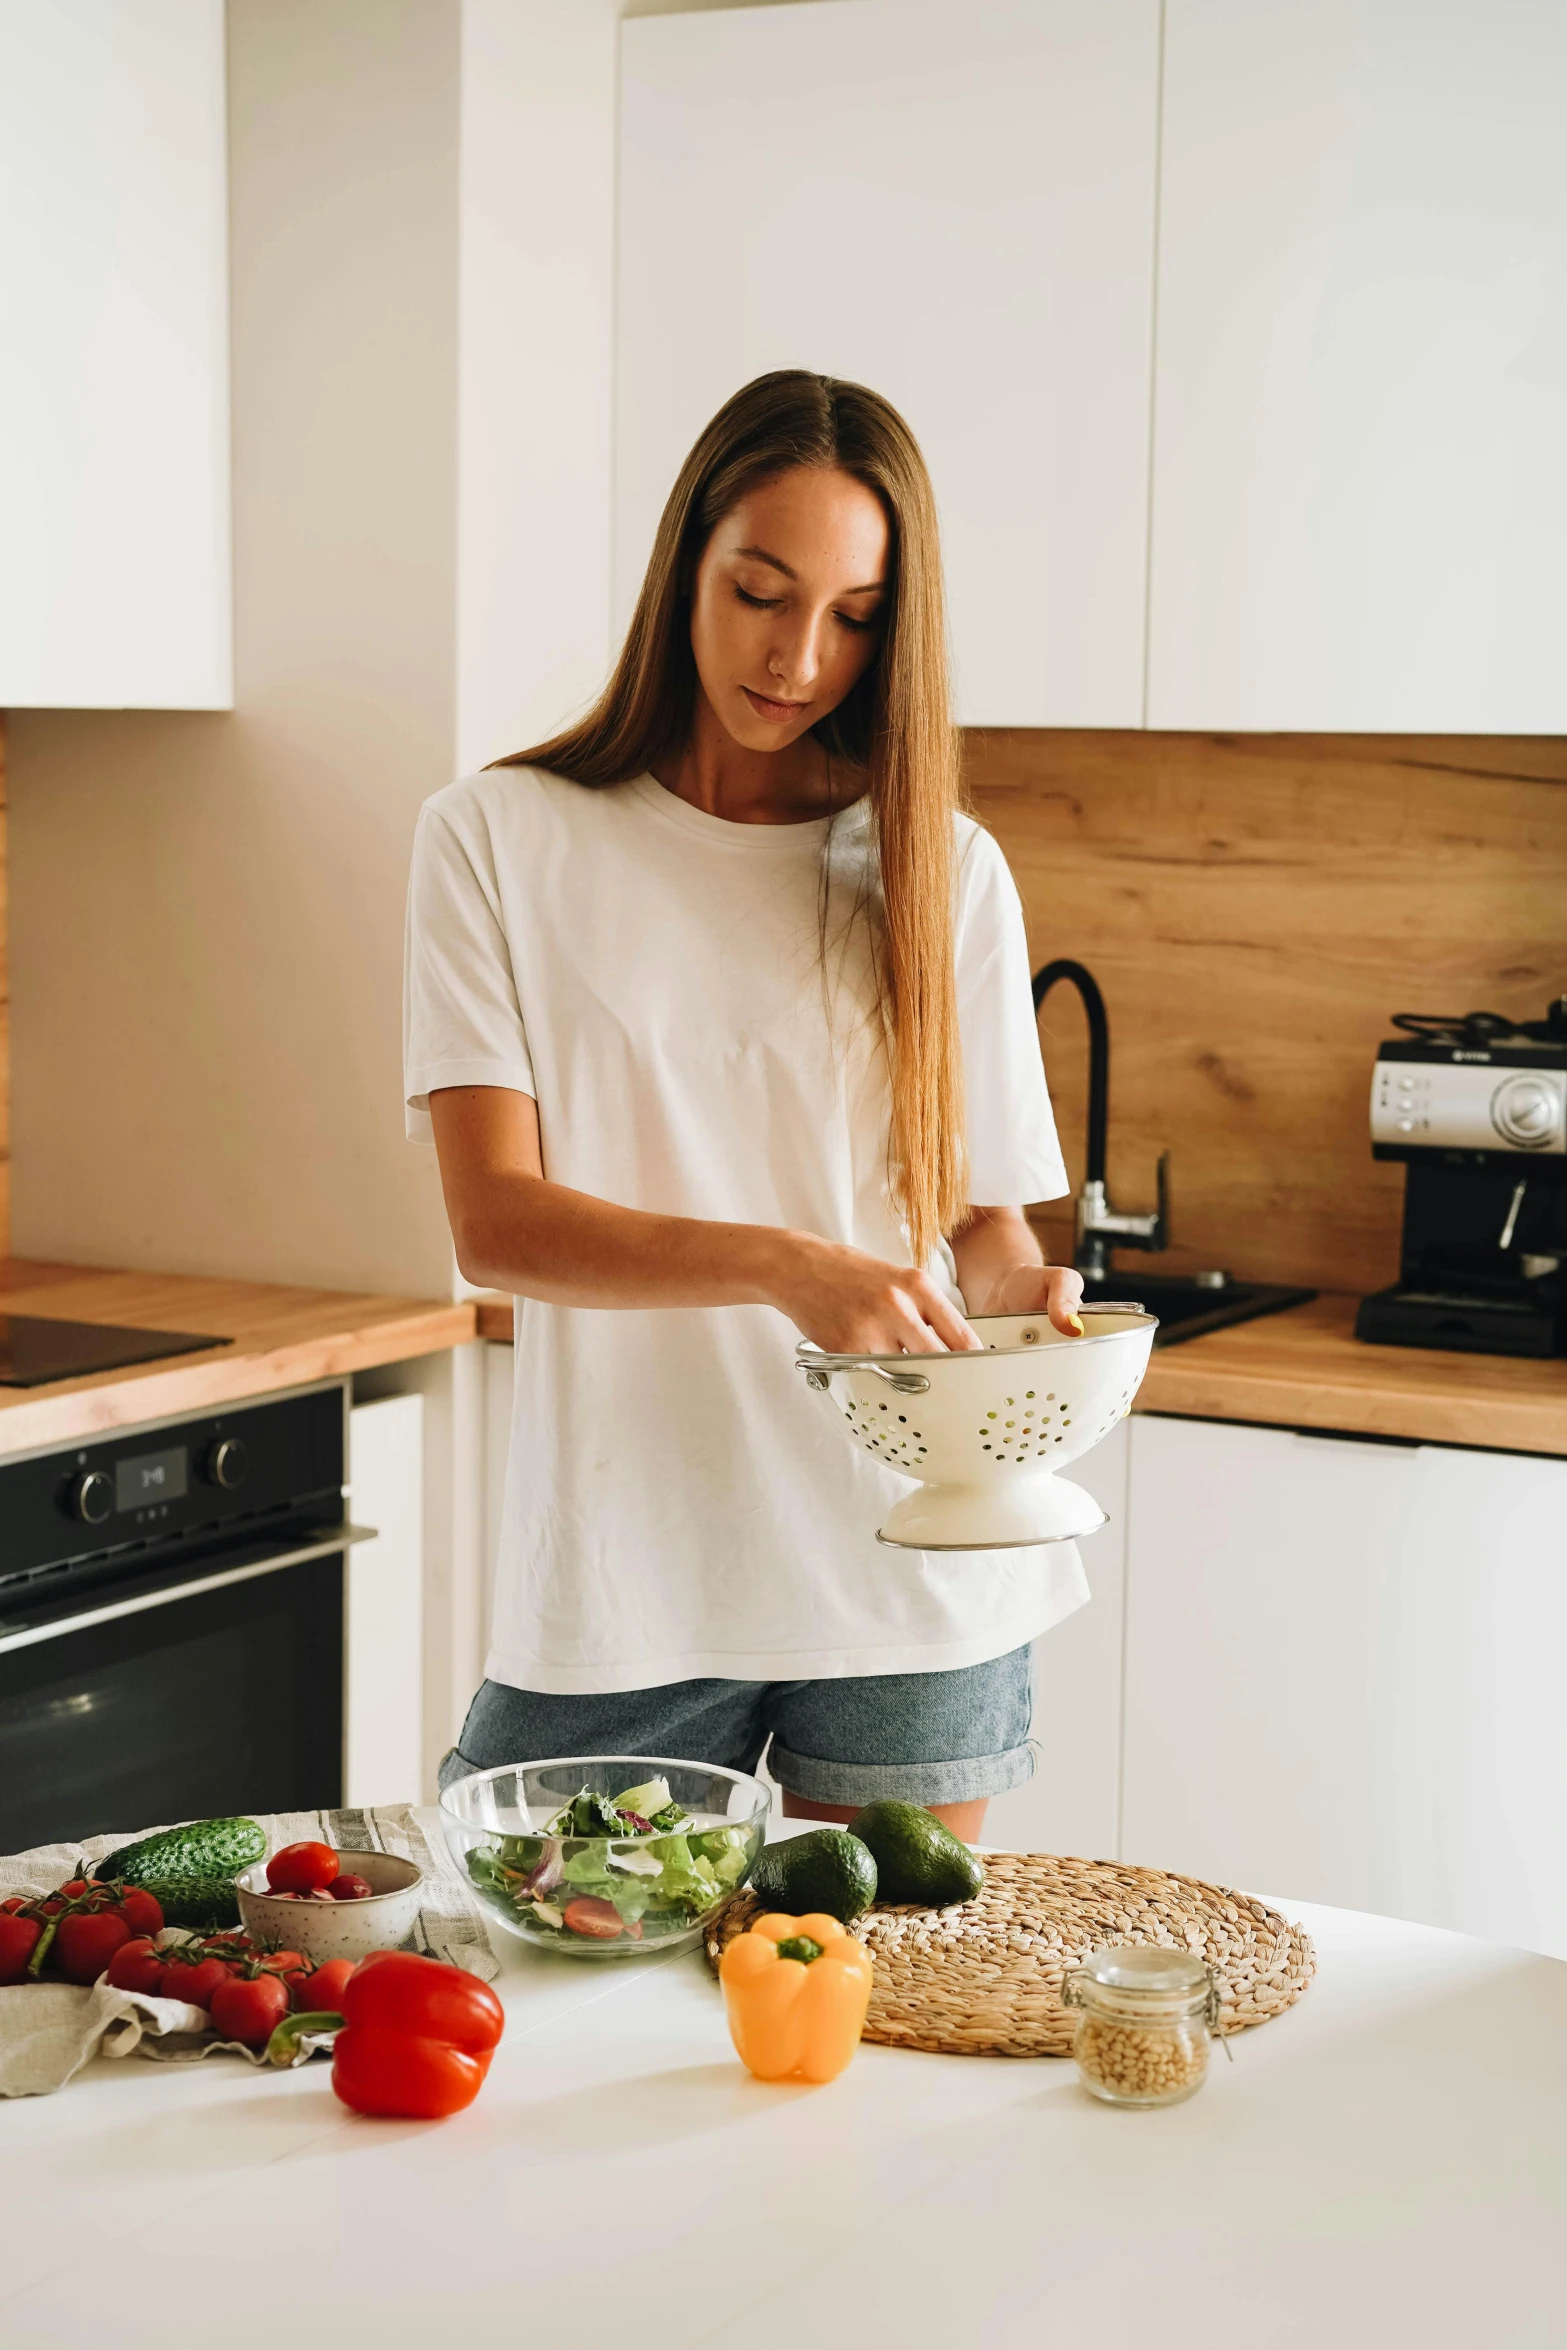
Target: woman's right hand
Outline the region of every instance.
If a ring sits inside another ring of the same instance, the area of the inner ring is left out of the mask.
[[[880,1355],[980,1349],[981,1341],[938,1283],[923,1270],[878,1259],[859,1250],[802,1233],[786,1233],[771,1301],[793,1321],[804,1337],[828,1353]]]

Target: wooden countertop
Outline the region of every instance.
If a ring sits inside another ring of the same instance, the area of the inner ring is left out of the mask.
[[[476,1300],[476,1333],[478,1337],[499,1343],[512,1343],[514,1338],[514,1299],[497,1292],[488,1292]]]
[[[1567,1456],[1567,1359],[1527,1360],[1365,1344],[1352,1335],[1356,1298],[1326,1294],[1311,1303],[1155,1351],[1136,1404],[1140,1411],[1411,1438],[1443,1443]],[[477,1335],[503,1343],[512,1340],[512,1300],[488,1295],[477,1304]]]
[[[1367,1344],[1352,1335],[1357,1298],[1325,1294],[1311,1303],[1155,1351],[1135,1408],[1144,1411],[1412,1438],[1457,1445],[1567,1455],[1567,1359],[1533,1360]]]
[[[472,1301],[428,1301],[184,1276],[147,1274],[0,1259],[0,1311],[220,1336],[234,1342],[214,1352],[180,1356],[29,1389],[0,1388],[0,1456],[92,1436],[121,1426],[216,1408],[233,1401],[445,1350],[476,1335]]]

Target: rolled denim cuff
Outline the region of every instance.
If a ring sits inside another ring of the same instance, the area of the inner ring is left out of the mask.
[[[768,1757],[768,1768],[781,1787],[807,1800],[840,1805],[858,1805],[889,1798],[926,1806],[990,1798],[1025,1784],[1035,1772],[1033,1748],[1027,1743],[993,1756],[902,1764],[861,1763],[823,1760],[797,1755],[781,1747],[775,1738]]]

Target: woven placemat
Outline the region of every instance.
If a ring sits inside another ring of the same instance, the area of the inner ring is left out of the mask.
[[[1235,2033],[1277,2015],[1297,2001],[1316,1971],[1313,1947],[1305,1932],[1253,1897],[1180,1876],[1116,1863],[1032,1854],[986,1853],[986,1884],[976,1900],[943,1911],[900,1906],[874,1907],[853,1929],[875,1956],[875,1977],[865,2038],[930,2053],[1025,2056],[1069,2054],[1075,2018],[1061,2003],[1062,1978],[1101,1944],[1146,1944],[1187,1949],[1216,1969],[1220,1982],[1220,2032]],[[724,1946],[763,1912],[757,1896],[742,1891],[709,1928],[706,1952],[715,1968]]]

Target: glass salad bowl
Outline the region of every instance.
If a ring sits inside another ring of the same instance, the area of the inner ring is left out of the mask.
[[[592,1756],[501,1767],[466,1776],[445,1789],[439,1810],[446,1843],[489,1918],[529,1943],[585,1958],[621,1958],[695,1944],[708,1920],[749,1875],[763,1843],[771,1793],[758,1779],[717,1766],[639,1757]]]

